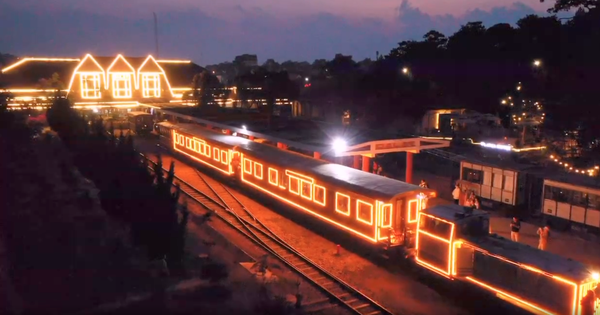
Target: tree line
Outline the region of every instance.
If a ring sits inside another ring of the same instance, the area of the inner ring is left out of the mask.
[[[153,172],[149,172],[147,159],[142,158],[134,149],[132,136],[121,135],[117,137],[113,130],[106,130],[101,119],[87,122],[72,108],[68,99],[57,98],[47,113],[47,119],[50,126],[60,137],[72,153],[74,163],[85,177],[93,181],[99,190],[99,197],[103,208],[108,214],[125,222],[130,226],[134,243],[146,248],[150,260],[166,259],[170,269],[178,269],[181,265],[184,253],[185,228],[188,218],[188,211],[178,205],[180,191],[178,187],[172,192],[175,171],[173,163],[165,177],[160,159]]]
[[[420,118],[428,108],[463,108],[505,116],[509,113],[501,101],[505,96],[517,93],[523,98],[542,102],[547,113],[546,127],[561,130],[585,127],[596,137],[600,136],[600,127],[598,123],[600,95],[596,92],[596,75],[600,69],[600,11],[597,0],[558,0],[550,13],[574,9],[578,9],[570,18],[560,18],[555,15],[543,16],[529,15],[521,19],[514,25],[502,23],[487,27],[480,20],[467,23],[449,37],[434,29],[423,35],[422,39],[401,41],[387,53],[377,54],[375,60],[354,61],[351,56],[338,55],[332,60],[316,60],[312,63],[287,61],[281,64],[269,59],[258,70],[231,63],[207,66],[213,72],[228,76],[235,75],[233,82],[242,81],[246,84],[267,85],[266,78],[258,83],[251,81],[261,78],[248,73],[286,73],[300,90],[298,97],[301,101],[316,102],[335,107],[340,112],[350,109],[373,126],[389,123],[400,115],[415,119]],[[294,99],[292,90],[286,93]],[[309,78],[310,85],[305,84],[305,78]]]

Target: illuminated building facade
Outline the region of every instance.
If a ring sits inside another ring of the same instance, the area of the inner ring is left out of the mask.
[[[18,106],[38,104],[42,105],[47,104],[48,97],[52,96],[59,86],[62,93],[67,95],[77,105],[103,105],[153,103],[171,103],[180,101],[184,92],[190,90],[194,75],[203,71],[204,69],[188,60],[157,60],[153,56],[141,57],[125,57],[121,55],[114,57],[96,57],[88,54],[82,58],[23,58],[11,65],[2,69],[0,78],[3,88],[12,95],[10,106]]]

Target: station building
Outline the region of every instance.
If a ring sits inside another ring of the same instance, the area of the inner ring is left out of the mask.
[[[156,59],[152,56],[142,57],[125,57],[121,55],[107,57],[93,56],[89,54],[81,58],[39,58],[31,57],[23,58],[1,70],[0,80],[4,90],[11,95],[9,106],[17,107],[24,106],[48,105],[47,100],[59,89],[73,101],[75,106],[137,106],[141,104],[165,104],[181,102],[184,91],[190,91],[194,75],[205,69],[189,60]]]

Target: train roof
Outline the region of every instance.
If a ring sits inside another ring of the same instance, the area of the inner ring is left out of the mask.
[[[208,130],[196,124],[176,124],[165,122],[158,124],[192,134],[205,139],[222,143],[231,147],[236,146],[243,151],[249,152],[253,156],[260,160],[279,165],[301,172],[305,171],[318,175],[319,179],[345,185],[349,189],[356,193],[385,201],[390,200],[397,196],[412,192],[416,193],[430,193],[434,191],[400,181],[365,172],[341,165],[320,160],[297,153],[276,148],[270,145],[259,143],[245,138],[222,134]]]
[[[588,266],[580,262],[555,254],[537,249],[523,243],[515,242],[494,234],[483,237],[471,238],[465,238],[471,243],[482,249],[511,261],[532,267],[557,276],[579,283],[584,283],[591,279],[593,270]]]
[[[468,208],[458,205],[451,203],[445,204],[437,204],[422,210],[423,213],[431,215],[451,222],[455,222],[461,218],[461,215],[465,214]],[[475,209],[473,209],[468,217],[477,216],[490,216],[487,212]]]

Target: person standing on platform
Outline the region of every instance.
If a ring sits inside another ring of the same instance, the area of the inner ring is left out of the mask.
[[[511,234],[510,232],[511,239],[512,241],[517,242],[519,241],[519,233],[521,226],[520,221],[515,217],[513,217],[513,219],[511,223],[510,222]]]
[[[545,227],[540,227],[537,231],[538,236],[539,234],[539,242],[538,249],[542,250],[546,250],[549,234],[550,229],[549,229],[548,225],[543,226]]]
[[[422,179],[419,185],[419,187],[424,188],[429,188],[429,187],[428,183],[424,180]]]
[[[453,191],[452,192],[453,199],[455,204],[459,205],[460,204],[460,200],[461,190],[459,186],[460,185],[456,185]]]

